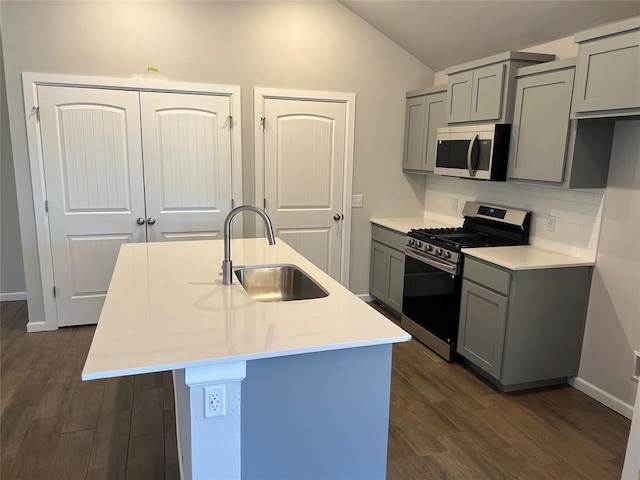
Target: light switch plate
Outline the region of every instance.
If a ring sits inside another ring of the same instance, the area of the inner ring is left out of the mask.
[[[354,208],[362,208],[363,206],[363,195],[352,195],[352,202],[351,206]]]

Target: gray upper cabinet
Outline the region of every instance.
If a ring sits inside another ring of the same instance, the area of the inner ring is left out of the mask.
[[[567,188],[605,188],[607,180],[614,125],[612,120],[570,120],[571,103],[574,83],[575,59],[568,59],[519,69],[516,73],[516,93],[510,145],[508,181],[536,183]]]
[[[504,84],[504,75],[506,68],[505,63],[492,65],[474,70],[473,75],[471,95],[470,121],[496,120],[500,119]]]
[[[470,109],[472,93],[471,92],[474,72],[470,71],[463,72],[449,75],[448,83],[447,100],[446,121],[449,123],[466,122],[470,120]]]
[[[405,124],[405,134],[403,164],[403,169],[410,171],[423,172],[432,172],[435,166],[436,140],[437,128],[446,126],[445,115],[445,92],[446,86],[439,86],[416,92],[407,93]]]
[[[569,118],[574,76],[574,63],[558,62],[549,63],[563,63],[562,68],[525,75],[517,78],[515,104],[510,147],[510,178],[558,182],[562,182],[564,175],[564,164],[569,127]],[[539,67],[527,67],[532,70]]]
[[[536,54],[510,51],[487,58],[448,68],[444,71],[448,76],[448,83],[446,103],[446,120],[448,124],[471,122],[487,122],[510,123],[512,116],[514,79],[513,74],[517,68],[556,59],[554,55]]]
[[[573,118],[583,118],[636,115],[640,114],[640,16],[580,33],[575,35],[574,39],[579,45],[572,113]]]

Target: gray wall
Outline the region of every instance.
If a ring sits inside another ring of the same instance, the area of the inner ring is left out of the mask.
[[[617,121],[607,187],[605,197],[597,259],[592,282],[579,374],[579,378],[600,389],[613,398],[633,406],[638,383],[631,380],[634,368],[634,350],[640,351],[640,240],[640,145],[640,121]]]
[[[22,260],[16,191],[11,141],[9,133],[9,117],[7,107],[7,100],[4,68],[0,68],[0,300],[16,299],[24,296],[25,288],[25,280]],[[0,37],[0,66],[3,62],[2,57],[2,43]]]
[[[31,321],[41,321],[43,316],[38,266],[20,76],[23,71],[127,77],[133,72],[142,73],[151,64],[172,80],[241,85],[242,90],[244,202],[253,202],[253,86],[355,92],[357,96],[353,192],[364,195],[364,208],[353,210],[350,273],[350,289],[357,293],[368,293],[370,229],[368,219],[372,216],[422,216],[424,204],[424,177],[406,177],[401,170],[405,92],[433,84],[433,71],[337,2],[130,2],[27,2],[1,1],[9,113],[14,151],[25,265]]]

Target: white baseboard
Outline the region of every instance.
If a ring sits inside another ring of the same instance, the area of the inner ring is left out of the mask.
[[[632,418],[634,409],[632,405],[626,403],[610,394],[602,389],[579,377],[574,377],[567,380],[570,385],[620,414],[630,419]]]
[[[357,294],[356,296],[362,300],[366,302],[371,302],[375,300],[376,299],[372,296],[368,294]]]
[[[50,331],[51,329],[47,327],[46,323],[43,321],[39,321],[41,322],[31,322],[27,323],[27,327],[26,328],[28,333],[37,332]]]
[[[9,293],[0,293],[0,301],[15,301],[26,300],[27,296],[26,292],[11,292]]]

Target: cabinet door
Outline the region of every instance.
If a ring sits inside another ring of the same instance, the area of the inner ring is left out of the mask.
[[[425,137],[425,108],[426,96],[407,98],[406,107],[403,169],[418,170],[422,169],[424,161]]]
[[[508,299],[489,290],[467,280],[463,280],[457,351],[465,358],[495,378],[499,380],[502,364]]]
[[[446,119],[447,123],[465,122],[470,120],[470,111],[472,83],[473,75],[472,70],[460,73],[449,75],[448,79]]]
[[[433,172],[435,165],[437,147],[436,140],[437,129],[446,126],[445,112],[446,92],[428,95],[426,102],[426,132],[425,153],[423,170]]]
[[[636,108],[640,107],[640,29],[628,33],[612,36],[582,44],[579,48],[576,76],[576,88],[573,101],[573,111],[581,112]]]
[[[516,84],[516,98],[510,145],[510,178],[556,182],[563,181],[567,141],[569,130],[569,120],[574,73],[573,68],[519,78]]]
[[[404,254],[394,249],[388,248],[388,268],[387,293],[386,298],[388,305],[400,313],[402,310],[403,288],[404,270],[405,255]]]
[[[471,89],[471,106],[469,119],[472,121],[491,120],[497,120],[501,117],[505,64],[497,64],[473,70],[473,75]]]
[[[378,242],[372,241],[371,250],[370,281],[370,294],[380,300],[386,302],[388,283],[388,248]]]

